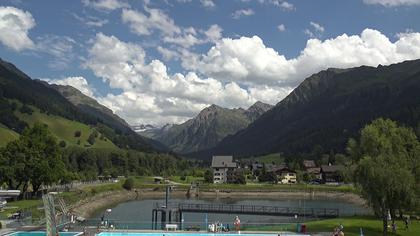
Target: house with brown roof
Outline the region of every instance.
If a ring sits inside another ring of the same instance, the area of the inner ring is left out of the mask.
[[[303,166],[306,173],[309,178],[310,181],[320,181],[322,180],[321,169],[319,166],[318,168],[314,160],[303,160]]]
[[[297,173],[287,167],[281,167],[283,168],[278,168],[275,170],[273,170],[275,173],[277,177],[278,181],[278,183],[287,184],[293,184],[297,183]]]
[[[341,173],[344,168],[344,166],[340,165],[323,165],[322,164],[321,169],[322,182],[326,184],[337,184],[341,182],[342,182],[342,177]]]
[[[303,166],[305,170],[312,168],[315,168],[316,166],[315,161],[313,160],[303,160]]]

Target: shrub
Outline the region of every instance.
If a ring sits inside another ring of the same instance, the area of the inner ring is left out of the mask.
[[[213,183],[213,174],[212,170],[206,170],[204,174],[204,181],[207,183]]]
[[[91,133],[88,138],[87,140],[90,145],[93,145],[95,142],[95,137],[96,139],[95,135],[96,137],[95,133]]]
[[[129,178],[125,180],[122,186],[124,189],[128,190],[132,190],[134,186],[134,180],[133,178]]]
[[[77,130],[79,131],[75,131],[74,136],[76,137],[80,137],[81,135],[81,131]]]
[[[34,112],[33,111],[30,107],[25,104],[18,110],[22,113],[25,113],[30,115]]]
[[[63,140],[62,139],[59,143],[59,146],[63,148],[67,147],[66,146],[66,142]]]

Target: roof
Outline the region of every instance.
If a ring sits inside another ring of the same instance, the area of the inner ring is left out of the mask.
[[[343,166],[341,165],[322,165],[321,168],[322,171],[325,172],[330,172],[330,173],[339,171],[343,169]]]
[[[237,163],[235,162],[233,162],[233,157],[231,156],[213,156],[212,160],[212,164],[211,167],[214,168],[221,168],[226,167],[235,168],[237,167]]]
[[[296,171],[292,170],[285,166],[281,166],[283,167],[280,167],[276,169],[275,169],[272,171],[278,174],[285,173],[296,173]]]
[[[303,166],[306,168],[312,168],[316,167],[315,161],[313,160],[304,160],[303,162]]]
[[[315,167],[313,168],[308,168],[305,170],[309,173],[313,173],[316,174],[320,173],[321,169],[320,167]]]

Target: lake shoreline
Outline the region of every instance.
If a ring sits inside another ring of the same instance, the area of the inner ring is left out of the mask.
[[[215,199],[219,198],[224,199],[259,199],[263,198],[268,200],[275,199],[279,200],[284,199],[300,199],[315,200],[319,199],[326,200],[338,200],[363,206],[366,206],[366,202],[359,195],[352,193],[336,192],[330,191],[326,192],[320,191],[307,192],[303,191],[266,191],[262,192],[254,191],[204,191],[199,193],[199,199]],[[153,191],[153,189],[140,189],[138,190],[128,191],[124,190],[104,192],[89,198],[83,199],[74,204],[71,208],[77,215],[87,219],[91,217],[97,212],[117,205],[124,202],[135,200],[155,199],[160,200],[165,199],[165,191]],[[171,198],[186,198],[186,191],[171,191]]]

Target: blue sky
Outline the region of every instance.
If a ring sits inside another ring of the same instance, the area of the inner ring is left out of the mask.
[[[2,0],[0,4],[0,57],[15,64],[33,78],[46,80],[52,83],[71,85],[104,104],[131,123],[150,123],[158,125],[166,123],[178,123],[192,117],[205,107],[213,103],[225,107],[248,107],[258,100],[274,104],[282,99],[307,76],[329,67],[343,68],[364,65],[389,64],[420,57],[420,0],[357,0],[343,1],[321,0],[311,1],[253,0],[170,0],[163,1],[91,0],[72,1],[58,0],[25,1],[21,0]]]

